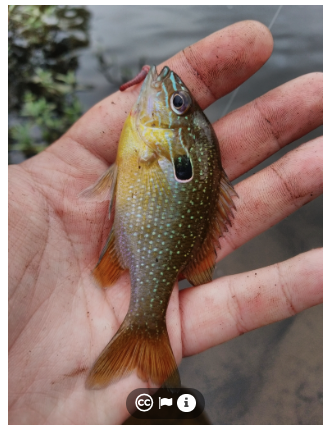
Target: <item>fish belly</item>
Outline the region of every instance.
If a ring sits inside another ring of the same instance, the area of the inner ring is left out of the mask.
[[[126,163],[126,170],[119,169],[120,174],[118,178],[115,219],[114,223],[116,239],[125,265],[130,271],[132,290],[132,295],[129,313],[134,313],[137,319],[145,324],[148,319],[153,327],[156,320],[164,319],[169,299],[174,284],[180,272],[193,256],[194,251],[201,246],[206,234],[213,211],[214,201],[214,177],[204,174],[198,163],[194,170],[194,179],[189,184],[175,181],[172,164],[165,159],[159,159],[148,165],[135,161],[130,164]]]

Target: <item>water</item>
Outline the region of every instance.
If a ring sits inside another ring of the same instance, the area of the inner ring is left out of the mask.
[[[183,385],[199,389],[206,398],[206,414],[212,424],[322,424],[322,307],[315,307],[292,318],[255,331],[183,361],[180,368]],[[269,26],[279,6],[89,6],[92,16],[89,50],[81,51],[78,78],[80,85],[94,85],[93,91],[81,92],[80,97],[86,109],[116,90],[99,71],[95,53],[100,47],[108,54],[113,56],[120,65],[135,68],[142,57],[150,64],[158,64],[187,46],[226,26],[241,20],[255,19]],[[315,71],[322,71],[322,6],[283,6],[272,27],[272,32],[275,42],[273,54],[266,64],[257,73],[241,86],[230,106],[230,110],[236,109],[274,88],[301,75]],[[220,263],[216,271],[216,277],[254,269],[287,259],[297,254],[322,245],[322,199],[318,198],[266,232],[244,245]],[[322,127],[285,148],[251,171],[256,172],[274,161],[296,146],[322,134]],[[229,105],[232,93],[210,106],[206,112],[211,121],[217,120]]]

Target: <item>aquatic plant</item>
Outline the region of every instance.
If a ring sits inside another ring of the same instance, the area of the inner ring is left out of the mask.
[[[69,6],[9,6],[9,49],[8,53],[9,71],[9,151],[20,151],[27,157],[31,156],[42,150],[63,134],[81,114],[82,109],[76,94],[78,88],[75,73],[78,66],[78,49],[89,45],[88,30],[90,14],[85,7]]]

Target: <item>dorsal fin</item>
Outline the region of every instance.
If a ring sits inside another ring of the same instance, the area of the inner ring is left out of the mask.
[[[206,242],[203,243],[204,248],[204,252],[202,248],[187,265],[182,274],[191,284],[195,286],[210,282],[212,278],[216,260],[216,256],[214,247],[209,249],[206,248]]]
[[[212,278],[216,262],[216,247],[220,248],[219,241],[219,237],[223,236],[224,232],[228,231],[227,225],[231,225],[230,215],[233,217],[232,209],[236,209],[231,196],[238,196],[230,182],[225,172],[222,169],[219,192],[219,196],[216,204],[216,208],[214,214],[214,218],[208,230],[206,237],[201,246],[182,272],[183,276],[194,286],[210,282]]]

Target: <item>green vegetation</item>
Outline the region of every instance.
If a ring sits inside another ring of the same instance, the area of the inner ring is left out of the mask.
[[[27,158],[42,150],[62,135],[81,114],[81,107],[76,95],[77,87],[75,72],[78,66],[77,49],[89,46],[88,27],[90,15],[86,8],[73,6],[9,6],[9,123],[9,151],[22,151]]]

